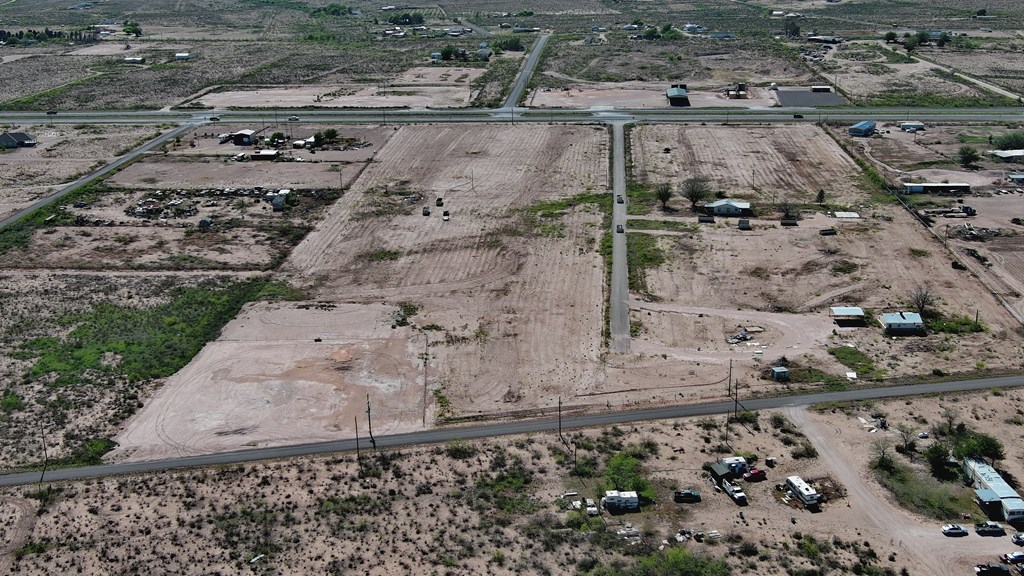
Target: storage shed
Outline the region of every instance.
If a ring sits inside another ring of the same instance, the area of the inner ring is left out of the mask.
[[[252,145],[255,141],[255,130],[244,129],[236,132],[231,135],[232,142],[236,145]]]
[[[967,183],[952,183],[945,182],[941,183],[903,183],[904,189],[904,193],[909,194],[916,193],[937,194],[962,195],[971,193],[971,185]]]
[[[911,312],[896,312],[881,314],[880,321],[886,333],[892,335],[919,334],[923,334],[925,330],[924,323],[920,314]]]
[[[862,121],[848,128],[848,132],[850,136],[866,137],[873,135],[876,129],[876,123],[873,121]]]
[[[772,367],[771,370],[771,375],[773,380],[782,382],[789,381],[790,377],[788,368],[784,367]]]
[[[690,107],[690,102],[688,96],[686,84],[674,84],[666,90],[666,95],[671,106],[676,107]]]

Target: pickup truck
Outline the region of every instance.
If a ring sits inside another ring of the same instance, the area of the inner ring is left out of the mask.
[[[1005,529],[1001,524],[989,521],[990,522],[978,523],[975,524],[975,532],[979,535],[988,535],[1001,536],[1005,534]]]
[[[685,489],[683,490],[678,490],[673,493],[673,498],[676,503],[692,503],[701,502],[702,497],[700,492],[692,489]]]
[[[739,505],[747,505],[747,497],[740,485],[733,482],[726,481],[721,484],[723,490]]]

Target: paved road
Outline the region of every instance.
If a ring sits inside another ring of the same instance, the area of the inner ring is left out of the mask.
[[[355,450],[355,439],[333,441],[267,448],[161,460],[53,470],[46,472],[44,481],[74,480],[120,474],[152,472],[166,470],[257,461]],[[958,381],[769,398],[744,400],[744,407],[749,410],[763,410],[820,403],[883,398],[1012,387],[1024,385],[1024,376],[1011,376],[976,380]],[[442,428],[412,433],[376,437],[377,448],[392,448],[423,444],[439,443],[457,439],[469,440],[557,430],[557,417],[531,420],[493,423],[459,428]],[[730,401],[698,405],[676,406],[575,416],[563,418],[563,428],[579,428],[727,413],[734,407]],[[0,486],[24,485],[41,481],[39,471],[0,476]],[[369,441],[364,437],[361,442],[364,449],[369,449]]]
[[[609,321],[610,325],[611,347],[614,352],[627,353],[630,349],[630,343],[628,273],[626,234],[616,232],[618,226],[627,227],[626,204],[613,203],[612,232],[613,236],[612,251],[612,268],[609,303],[610,307]],[[613,122],[612,127],[612,192],[616,197],[620,195],[625,199],[626,195],[625,176],[625,154],[624,127],[622,122]]]
[[[0,229],[5,227],[19,220],[35,210],[59,200],[80,187],[98,179],[128,163],[133,161],[139,156],[193,128],[194,124],[185,124],[164,134],[146,142],[127,154],[66,186],[53,195],[43,198],[14,214],[0,221]]]
[[[512,109],[517,105],[531,78],[545,46],[549,36],[548,34],[542,34],[538,38],[531,51],[524,66],[520,72],[514,84],[510,94],[505,103],[504,109]]]

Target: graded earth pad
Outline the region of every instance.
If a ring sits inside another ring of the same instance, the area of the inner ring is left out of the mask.
[[[542,108],[580,108],[605,107],[647,109],[656,108],[671,108],[665,90],[670,85],[663,83],[656,84],[646,83],[588,83],[575,85],[565,89],[545,88],[535,90],[527,100],[527,106]],[[698,91],[687,91],[692,108],[718,107],[741,108],[766,108],[776,105],[778,101],[774,93],[766,89],[750,87],[750,97],[746,99],[730,99],[723,93],[706,90]]]
[[[374,434],[393,434],[422,428],[425,395],[422,383],[421,339],[414,339],[410,329],[392,330],[394,308],[380,305],[311,304],[254,304],[224,328],[219,339],[208,344],[185,368],[172,377],[115,439],[120,446],[108,458],[139,460],[352,437],[357,418],[363,435],[369,433],[366,412],[369,398]]]
[[[412,321],[426,331],[437,370],[430,380],[443,416],[508,412],[556,405],[558,396],[589,390],[600,377],[599,362],[603,321],[603,264],[596,250],[602,218],[593,197],[609,206],[606,128],[591,127],[508,126],[402,127],[329,214],[294,252],[285,267],[300,282],[315,282],[315,297],[335,301],[410,303],[419,309]],[[595,195],[576,201],[575,195]]]

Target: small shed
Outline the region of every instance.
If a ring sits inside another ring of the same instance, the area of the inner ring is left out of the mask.
[[[706,212],[720,216],[735,216],[749,214],[751,210],[751,203],[730,199],[722,199],[714,202],[706,203],[704,207]]]
[[[687,88],[686,84],[674,84],[666,90],[666,96],[668,99],[671,106],[676,107],[690,107],[690,102],[688,96]]]
[[[716,462],[711,464],[709,471],[710,474],[715,483],[719,483],[724,480],[728,480],[734,478],[734,473],[725,465],[719,462]]]
[[[911,312],[896,312],[881,314],[880,321],[886,333],[891,335],[922,334],[925,330],[925,326],[920,314]]]
[[[830,316],[839,319],[858,319],[862,320],[865,316],[864,310],[860,307],[848,306],[835,306],[830,308]]]
[[[748,219],[740,219],[738,222],[738,226],[739,230],[743,230],[748,231],[753,229]]]
[[[848,128],[848,132],[850,136],[866,137],[874,134],[876,129],[876,123],[873,121],[862,121]]]
[[[771,376],[773,380],[782,382],[789,381],[790,375],[788,368],[784,367],[771,367]]]

